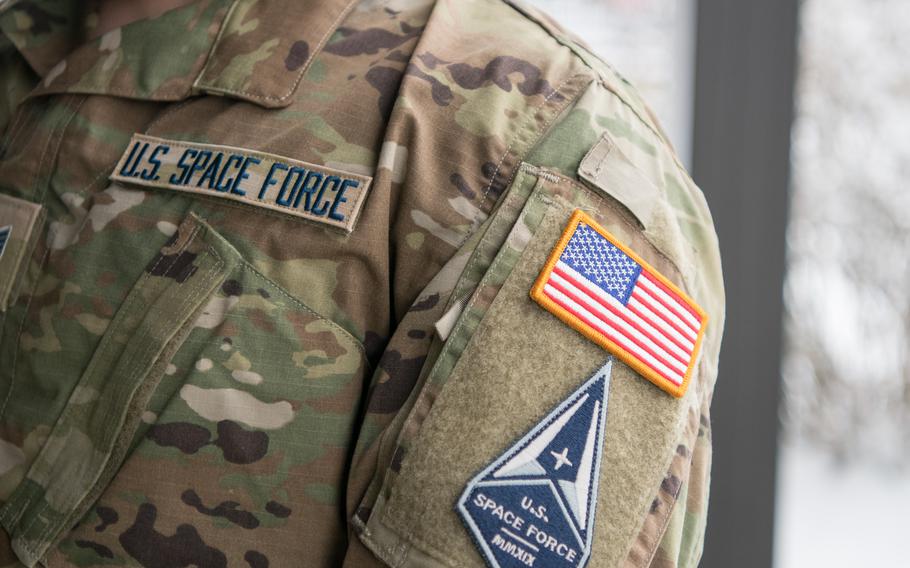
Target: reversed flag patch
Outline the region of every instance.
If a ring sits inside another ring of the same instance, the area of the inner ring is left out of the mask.
[[[110,178],[116,181],[221,198],[302,218],[343,229],[348,232],[352,231],[365,199],[372,178],[275,155],[241,148],[163,139],[135,133]]]
[[[620,242],[581,210],[577,209],[531,290],[531,298],[571,327],[627,364],[648,380],[675,397],[683,397],[696,362],[708,318],[706,313],[687,295]]]
[[[587,563],[591,551],[612,361],[612,356],[607,363],[499,458],[470,481],[457,503],[456,508],[484,559],[491,568],[514,568],[532,566],[553,566],[582,567]]]

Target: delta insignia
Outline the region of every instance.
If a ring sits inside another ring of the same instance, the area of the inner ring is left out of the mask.
[[[553,566],[584,567],[590,557],[612,360],[612,356],[604,366],[493,463],[469,482],[456,507],[481,554],[491,568],[507,568]]]
[[[577,209],[531,290],[531,298],[571,327],[611,353],[663,390],[677,398],[684,395],[695,365],[707,322],[707,314],[687,295],[621,243],[584,212]]]

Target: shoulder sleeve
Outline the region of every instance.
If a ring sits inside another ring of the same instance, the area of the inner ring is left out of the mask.
[[[709,408],[717,373],[717,364],[724,321],[724,295],[719,251],[712,219],[703,196],[680,163],[650,111],[630,85],[605,64],[597,70],[600,75],[567,111],[528,157],[528,162],[572,178],[602,195],[607,202],[618,203],[637,223],[641,236],[667,257],[679,272],[680,287],[703,307],[709,318],[699,363],[691,382],[686,411],[679,414],[680,432],[673,455],[666,457],[667,466],[663,478],[653,485],[652,498],[626,559],[625,566],[695,566],[700,560],[706,523],[710,475],[711,451]]]
[[[379,417],[367,412],[379,440],[355,459],[379,465],[350,493],[358,506],[352,524],[360,542],[380,559],[395,566],[500,565],[648,566],[660,554],[681,554],[660,542],[683,537],[685,549],[698,550],[702,531],[685,528],[687,495],[708,474],[695,463],[699,425],[714,385],[723,319],[723,292],[716,236],[706,204],[633,87],[582,48],[496,2],[437,5],[401,85],[388,134],[408,149],[393,237],[401,246],[394,287],[406,291],[396,312],[405,313],[389,345],[417,363],[401,403]],[[622,311],[624,339],[597,331],[598,323],[573,306],[572,301],[609,321]],[[638,282],[651,288],[651,308],[629,308]],[[425,353],[397,347],[424,337]],[[380,372],[374,382],[379,390],[395,383]],[[453,24],[466,35],[448,33]]]

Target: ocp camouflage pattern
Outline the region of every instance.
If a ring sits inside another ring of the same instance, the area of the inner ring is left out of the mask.
[[[616,72],[544,15],[517,3],[500,0],[201,0],[99,35],[95,4],[61,0],[0,1],[0,193],[43,206],[43,219],[0,322],[0,566],[250,566],[482,566],[479,556],[443,493],[460,493],[468,479],[453,480],[431,500],[414,497],[447,474],[429,466],[444,409],[473,402],[464,377],[485,381],[478,352],[523,354],[519,337],[533,330],[497,329],[512,340],[480,349],[495,320],[539,307],[515,299],[514,289],[571,207],[588,210],[697,301],[711,317],[697,370],[685,398],[671,400],[621,365],[611,388],[628,388],[632,396],[610,396],[611,413],[644,404],[671,426],[664,441],[613,431],[637,447],[605,446],[604,454],[620,467],[638,451],[654,476],[632,480],[640,495],[600,505],[592,566],[696,566],[700,557],[706,519],[711,449],[709,412],[725,315],[717,239],[705,202],[634,89]],[[133,134],[265,153],[373,179],[353,233],[242,203],[110,180]],[[589,150],[604,136],[659,197],[654,215],[644,220],[634,205],[579,179],[579,167]],[[507,377],[521,403],[501,404],[504,419],[519,433],[590,374],[561,377]],[[483,440],[506,449],[514,439],[479,422],[450,443]],[[544,339],[568,332],[553,317],[532,332]],[[603,362],[581,354],[578,364],[595,370]],[[446,316],[456,323],[446,335],[435,324]],[[618,525],[607,511],[630,511]]]

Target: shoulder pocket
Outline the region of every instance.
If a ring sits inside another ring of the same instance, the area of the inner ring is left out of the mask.
[[[610,359],[610,354],[537,305],[528,294],[576,209],[584,210],[663,273],[679,278],[675,266],[646,239],[640,227],[616,204],[565,178],[526,166],[523,174],[537,176],[537,185],[506,240],[466,306],[425,382],[421,396],[433,402],[414,408],[399,441],[400,468],[390,471],[361,538],[380,558],[394,566],[481,566],[490,542],[475,542],[456,510],[457,503],[474,477],[502,456],[572,395]],[[673,399],[617,360],[613,362],[603,448],[589,566],[616,566],[626,555],[674,453],[691,397]],[[537,536],[512,528],[515,538],[501,535],[502,550],[516,552],[512,558],[521,561],[521,550],[533,555]],[[538,530],[546,526],[530,509],[500,512],[526,529],[536,519]]]

